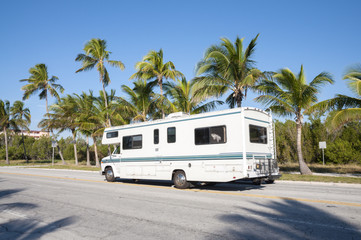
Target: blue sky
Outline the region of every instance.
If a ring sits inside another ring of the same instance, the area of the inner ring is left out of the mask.
[[[46,63],[49,74],[59,77],[59,82],[65,89],[65,94],[79,93],[91,89],[97,92],[102,88],[96,70],[75,74],[76,69],[80,68],[80,63],[74,61],[77,54],[82,52],[85,43],[92,38],[107,39],[108,49],[112,52],[111,59],[122,61],[126,67],[124,71],[108,68],[112,82],[106,90],[116,89],[117,95],[121,95],[120,87],[123,83],[132,86],[129,77],[135,72],[134,65],[150,50],[163,48],[165,60],[174,62],[177,69],[184,73],[188,80],[193,79],[195,66],[210,45],[219,43],[221,37],[226,37],[234,41],[237,36],[244,37],[246,44],[260,32],[254,57],[260,70],[276,71],[286,67],[297,73],[303,63],[308,81],[312,80],[316,75],[323,71],[330,72],[337,83],[326,87],[319,96],[319,100],[330,98],[339,93],[351,95],[342,77],[347,67],[361,62],[361,22],[359,16],[361,1],[256,1],[233,1],[229,0],[215,1],[211,0],[203,1],[92,1],[56,1],[40,0],[24,1],[1,1],[0,14],[0,56],[1,76],[0,99],[13,102],[22,99],[23,93],[20,88],[25,84],[18,80],[30,77],[27,71],[37,63]],[[37,125],[45,112],[45,104],[36,94],[24,103],[30,108],[32,116],[31,129],[37,129]],[[264,108],[253,101],[254,94],[250,94],[243,105]],[[50,104],[55,102],[52,98]]]

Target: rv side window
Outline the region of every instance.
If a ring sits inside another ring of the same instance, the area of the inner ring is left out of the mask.
[[[170,143],[175,143],[176,141],[176,128],[174,127],[171,127],[167,128],[167,142]]]
[[[154,129],[154,144],[159,144],[159,129]]]
[[[250,142],[252,143],[256,143],[267,144],[267,131],[266,127],[257,126],[253,125],[249,125],[250,138]]]
[[[142,135],[136,135],[132,136],[124,136],[123,139],[123,150],[130,149],[141,149],[142,147]]]
[[[226,126],[217,126],[213,127],[199,128],[195,129],[195,145],[213,144],[217,144],[226,143]]]
[[[118,136],[118,131],[113,131],[115,132],[110,132],[106,133],[106,138],[117,138]]]

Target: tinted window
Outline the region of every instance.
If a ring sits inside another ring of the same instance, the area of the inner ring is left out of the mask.
[[[266,127],[257,126],[253,125],[249,125],[250,138],[250,142],[253,143],[258,143],[267,144],[267,131]]]
[[[176,141],[176,128],[174,127],[169,127],[167,130],[167,142],[170,143],[175,143]]]
[[[141,149],[142,147],[142,135],[135,135],[133,136],[127,136],[123,137],[123,149]]]
[[[159,129],[154,129],[154,144],[159,144]]]
[[[198,145],[211,144],[215,144],[226,143],[226,126],[217,126],[213,127],[199,128],[195,129],[195,144]]]
[[[106,138],[114,138],[118,137],[118,131],[113,131],[115,132],[110,132],[106,133]]]

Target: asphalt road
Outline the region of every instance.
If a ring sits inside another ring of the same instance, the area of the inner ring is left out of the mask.
[[[0,239],[148,239],[297,239],[361,239],[361,186],[349,184],[302,183],[277,181],[273,184],[257,186],[245,183],[231,184],[220,184],[213,187],[201,187],[188,190],[180,190],[173,188],[170,182],[144,181],[133,183],[129,181],[119,181],[115,183],[108,183],[96,172],[16,168],[12,167],[0,167]]]

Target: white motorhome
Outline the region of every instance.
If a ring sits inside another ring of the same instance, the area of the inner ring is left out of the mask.
[[[180,113],[173,113],[164,119],[106,128],[101,143],[117,146],[112,155],[102,159],[101,164],[102,173],[108,181],[113,181],[117,178],[140,179],[173,180],[175,187],[180,188],[188,188],[192,183],[201,182],[211,184],[219,182],[228,182],[243,179],[250,179],[259,184],[262,180],[271,183],[280,176],[275,155],[275,137],[271,113],[255,108],[243,107],[234,109],[191,115]]]

